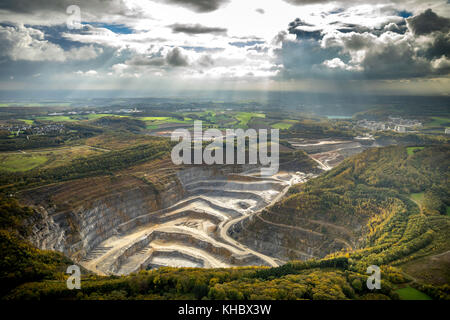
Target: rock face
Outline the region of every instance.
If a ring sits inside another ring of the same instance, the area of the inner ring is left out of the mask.
[[[80,259],[106,239],[115,235],[119,226],[141,215],[167,207],[178,201],[183,196],[183,190],[179,182],[175,180],[168,184],[166,189],[157,193],[154,188],[138,179],[128,176],[115,179],[101,177],[66,183],[57,187],[45,187],[25,195],[28,203],[34,205],[40,216],[33,218],[33,231],[30,239],[33,244],[42,249],[61,251],[76,261]],[[65,200],[60,201],[64,196],[69,197]]]
[[[322,246],[325,239],[323,234],[303,229],[299,227],[294,227],[278,225],[270,222],[257,215],[245,219],[234,225],[230,230],[230,235],[238,241],[260,252],[282,260],[287,260],[291,259],[300,260],[306,260],[323,255],[316,249]],[[290,241],[295,238],[298,241]]]
[[[230,237],[228,230],[236,223],[259,212],[287,189],[292,181],[299,181],[295,175],[287,174],[263,178],[258,176],[259,170],[244,166],[192,166],[177,169],[170,172],[162,170],[159,178],[156,171],[151,174],[152,180],[146,178],[147,174],[124,174],[111,177],[99,177],[78,180],[40,188],[22,194],[22,200],[35,208],[38,213],[33,219],[33,232],[30,239],[38,248],[61,251],[86,268],[100,274],[127,274],[146,267],[170,266],[222,267],[252,265],[278,265],[279,261],[246,247]]]
[[[322,227],[325,233],[315,231],[310,222],[300,223],[296,222],[291,225],[287,225],[274,222],[265,217],[264,213],[255,215],[234,224],[229,231],[230,236],[241,243],[250,247],[257,251],[281,260],[307,260],[313,258],[322,258],[331,253],[346,248],[356,248],[355,239],[349,234],[339,234],[339,230],[331,230],[333,226]]]

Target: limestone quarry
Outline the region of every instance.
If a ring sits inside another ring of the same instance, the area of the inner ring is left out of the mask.
[[[323,257],[330,253],[347,248],[356,248],[359,240],[356,235],[360,227],[357,223],[348,229],[325,220],[305,218],[296,222],[295,226],[277,221],[285,212],[270,213],[267,209],[284,197],[291,186],[308,180],[323,171],[329,170],[351,154],[358,153],[375,143],[371,141],[336,140],[291,140],[292,147],[303,150],[305,159],[299,162],[295,157],[285,158],[278,173],[272,176],[260,176],[260,168],[253,165],[187,165],[175,166],[167,159],[143,164],[110,176],[93,177],[44,186],[23,191],[20,196],[23,202],[33,207],[38,214],[31,223],[33,230],[29,240],[39,248],[60,251],[88,270],[101,275],[124,275],[144,269],[157,268],[162,266],[215,268],[239,266],[278,266],[291,259],[305,260]]]
[[[259,177],[260,169],[249,166],[192,166],[175,169],[165,166],[156,168],[142,168],[142,172],[128,173],[112,177],[99,177],[79,180],[30,190],[22,194],[22,199],[37,210],[40,216],[33,221],[33,233],[30,239],[38,248],[61,251],[88,270],[102,275],[111,274],[122,275],[145,269],[163,266],[216,268],[221,267],[259,265],[278,266],[284,261],[269,255],[263,254],[241,243],[230,237],[230,230],[236,224],[259,213],[263,209],[281,199],[292,184],[303,182],[312,177],[313,173],[291,172],[282,172],[270,177]],[[146,170],[151,170],[153,179],[159,180],[158,188],[146,178]]]
[[[101,275],[124,275],[144,269],[157,268],[162,266],[211,268],[241,266],[278,266],[291,259],[307,260],[313,258],[320,258],[339,250],[356,248],[359,242],[358,233],[361,227],[358,223],[347,222],[349,229],[322,218],[298,217],[294,224],[281,218],[288,212],[271,212],[270,207],[284,197],[291,186],[303,182],[337,165],[349,156],[379,144],[371,139],[307,139],[293,138],[289,142],[297,151],[284,154],[280,163],[280,172],[272,176],[260,176],[261,168],[254,165],[174,165],[167,157],[137,165],[110,175],[90,177],[51,184],[22,191],[17,195],[23,203],[34,208],[36,213],[30,222],[32,233],[29,239],[37,248],[60,251],[86,269]]]

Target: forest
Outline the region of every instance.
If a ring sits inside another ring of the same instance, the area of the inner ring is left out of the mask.
[[[4,130],[0,130],[0,151],[10,151],[34,149],[48,147],[56,147],[64,145],[73,140],[85,139],[99,134],[103,132],[102,128],[84,124],[65,123],[64,126],[63,132],[56,131],[43,135],[34,135],[26,130],[22,131],[20,135],[11,135],[10,132]],[[39,122],[35,125],[40,126]]]
[[[347,160],[331,171],[302,185],[292,187],[287,198],[267,210],[272,213],[283,212],[284,219],[289,219],[292,224],[299,218],[317,214],[328,217],[337,224],[350,221],[355,216],[366,223],[360,235],[363,239],[357,249],[334,252],[323,258],[304,261],[291,261],[277,268],[261,267],[246,267],[222,269],[176,268],[165,267],[154,270],[144,270],[128,276],[98,276],[83,270],[81,290],[68,290],[65,283],[68,275],[64,274],[64,267],[72,263],[58,253],[41,251],[32,247],[25,239],[33,210],[19,205],[15,200],[5,197],[1,199],[1,246],[0,256],[2,269],[3,299],[350,299],[399,299],[398,288],[414,287],[434,299],[450,299],[450,288],[448,284],[434,285],[415,280],[403,270],[403,265],[418,258],[448,250],[450,232],[450,218],[446,211],[449,205],[448,171],[450,148],[445,145],[425,147],[409,154],[406,147],[392,147],[372,149]],[[383,274],[381,290],[369,291],[365,284],[367,280],[366,267],[372,264],[380,265]],[[424,191],[424,205],[419,206],[409,195]]]
[[[170,150],[172,145],[169,141],[159,138],[153,138],[149,143],[123,149],[85,158],[79,158],[72,160],[69,164],[47,169],[36,169],[23,173],[21,172],[11,173],[0,171],[0,184],[11,188],[15,190],[20,188],[46,184],[91,176],[112,174],[114,172],[143,162],[152,160],[167,155]]]

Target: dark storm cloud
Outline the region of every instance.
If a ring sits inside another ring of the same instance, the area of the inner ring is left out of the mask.
[[[321,26],[316,26],[301,20],[297,19],[289,24],[288,33],[296,35],[296,41],[288,40],[286,31],[279,33],[273,43],[282,43],[281,48],[276,51],[279,62],[283,67],[281,75],[287,78],[306,78],[311,77],[326,78],[331,76],[344,79],[401,79],[447,75],[450,70],[450,46],[449,19],[439,17],[430,9],[406,20],[400,16],[396,18],[390,18],[376,28],[339,22],[335,22]],[[417,40],[419,35],[425,36],[421,40]]]
[[[259,44],[263,44],[266,42],[264,41],[255,40],[251,40],[249,41],[245,41],[229,42],[229,44],[233,46],[240,47],[240,48],[254,46]]]
[[[282,0],[284,1],[291,4],[296,5],[302,5],[315,4],[331,2],[332,1],[326,0]],[[345,3],[350,2],[354,2],[358,0],[341,0],[339,1],[334,1],[337,2]]]
[[[187,8],[199,13],[203,13],[210,12],[214,11],[218,9],[223,5],[229,2],[229,0],[159,0],[159,2],[162,2],[170,4],[179,5]]]
[[[285,2],[296,5],[302,5],[318,3],[324,2],[324,0],[284,0]]]
[[[402,34],[406,33],[408,29],[405,21],[401,22],[403,23],[390,23],[384,26],[382,32],[390,31],[393,32],[400,34]]]
[[[336,30],[343,33],[348,33],[352,32],[361,33],[367,32],[371,30],[370,28],[354,24],[345,23],[345,24],[340,25]]]
[[[49,0],[36,0],[32,1],[24,0],[4,0],[0,2],[0,9],[2,9],[14,12],[23,13],[31,13],[36,11],[49,10],[53,11],[54,10],[61,10],[64,12],[69,5],[73,4],[73,1],[63,0],[59,1]]]
[[[361,65],[364,69],[364,75],[370,79],[390,79],[411,78],[427,76],[432,74],[430,62],[417,56],[412,46],[407,41],[397,42],[390,41],[378,45],[378,47],[373,50],[368,50]]]
[[[283,1],[291,4],[300,6],[304,5],[323,4],[331,3],[348,4],[371,4],[384,3],[395,2],[397,3],[406,2],[406,0],[283,0]]]
[[[387,22],[383,25],[378,28],[371,28],[355,24],[350,24],[346,23],[338,26],[336,30],[342,33],[364,33],[368,32],[376,35],[380,35],[387,31],[396,32],[394,33],[404,34],[408,29],[405,21],[403,20],[397,23],[391,22]]]
[[[204,55],[199,59],[198,64],[202,67],[212,67],[215,63],[213,59],[210,55]]]
[[[126,64],[136,66],[164,66],[166,63],[166,59],[162,57],[149,57],[135,56],[130,60],[126,61]]]
[[[8,10],[13,12],[24,13],[30,13],[38,11],[60,11],[65,12],[66,8],[71,5],[78,5],[82,10],[104,12],[127,15],[130,15],[130,10],[122,0],[111,0],[107,1],[103,0],[34,0],[2,0],[0,3],[0,9]],[[159,2],[182,6],[197,12],[202,13],[215,11],[225,4],[229,2],[229,0],[155,0]]]
[[[344,34],[357,33],[359,34],[368,33],[379,36],[388,31],[400,34],[406,33],[408,29],[405,19],[400,16],[388,19],[378,27],[369,27],[357,24],[340,22],[338,21],[332,22],[326,27],[331,27],[337,31]],[[325,34],[324,26],[317,26],[306,22],[298,18],[289,23],[288,30],[290,34],[295,34],[298,40],[305,39],[310,39],[321,40]],[[346,11],[337,10],[337,14],[341,13]]]
[[[436,34],[432,41],[426,48],[421,50],[419,53],[429,59],[442,57],[443,56],[447,56],[445,57],[450,58],[450,33],[439,33],[437,34]]]
[[[283,65],[283,76],[290,78],[303,78],[311,76],[320,76],[317,72],[317,70],[314,70],[313,66],[322,64],[324,61],[332,59],[340,55],[340,48],[336,47],[324,48],[321,47],[320,42],[313,39],[306,39],[308,40],[296,41],[287,41],[283,40],[281,49],[277,51],[278,55],[279,63]]]
[[[189,65],[189,61],[187,56],[183,54],[182,49],[176,47],[171,50],[164,56],[159,53],[159,54],[151,56],[147,56],[139,55],[133,57],[125,62],[127,65],[141,67],[149,66],[158,67],[170,66],[173,67],[183,67]]]
[[[126,15],[130,15],[131,11],[127,7],[122,0],[113,0],[109,1],[99,0],[80,0],[76,1],[70,0],[2,0],[0,3],[0,9],[8,10],[8,11],[20,13],[32,13],[40,11],[52,11],[65,13],[68,6],[73,5],[78,5],[83,10],[91,12],[102,12]]]
[[[186,56],[182,54],[181,49],[176,47],[171,51],[167,54],[166,59],[168,64],[175,67],[179,67],[186,66],[189,64],[188,59]]]
[[[450,19],[443,17],[439,16],[430,9],[429,9],[422,13],[422,14],[406,19],[409,27],[415,35],[424,35],[429,34],[436,31],[446,32],[450,32]]]
[[[278,45],[284,42],[285,41],[288,34],[286,31],[280,31],[274,38],[272,41],[272,42],[274,45]]]
[[[322,38],[322,30],[319,28],[311,24],[309,24],[305,22],[298,18],[289,24],[289,25],[288,29],[289,33],[297,35],[297,39],[314,39],[318,40]]]
[[[226,28],[214,27],[209,27],[198,24],[174,24],[169,26],[172,30],[175,33],[196,34],[226,34],[227,30]]]

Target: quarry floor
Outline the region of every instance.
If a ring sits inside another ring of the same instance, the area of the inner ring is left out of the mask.
[[[276,202],[283,197],[291,185],[306,181],[310,176],[300,172],[294,173],[281,172],[271,177],[261,177],[258,170],[212,179],[198,179],[183,186],[186,192],[184,198],[170,207],[160,211],[147,213],[156,223],[137,224],[137,227],[123,226],[122,231],[104,241],[90,252],[80,263],[85,268],[98,274],[105,275],[109,274],[124,275],[144,269],[166,266],[181,267],[201,267],[214,268],[253,265],[278,266],[283,262],[253,250],[231,238],[227,232],[231,226],[243,219],[258,213],[262,209]],[[135,218],[146,222],[146,216]]]

